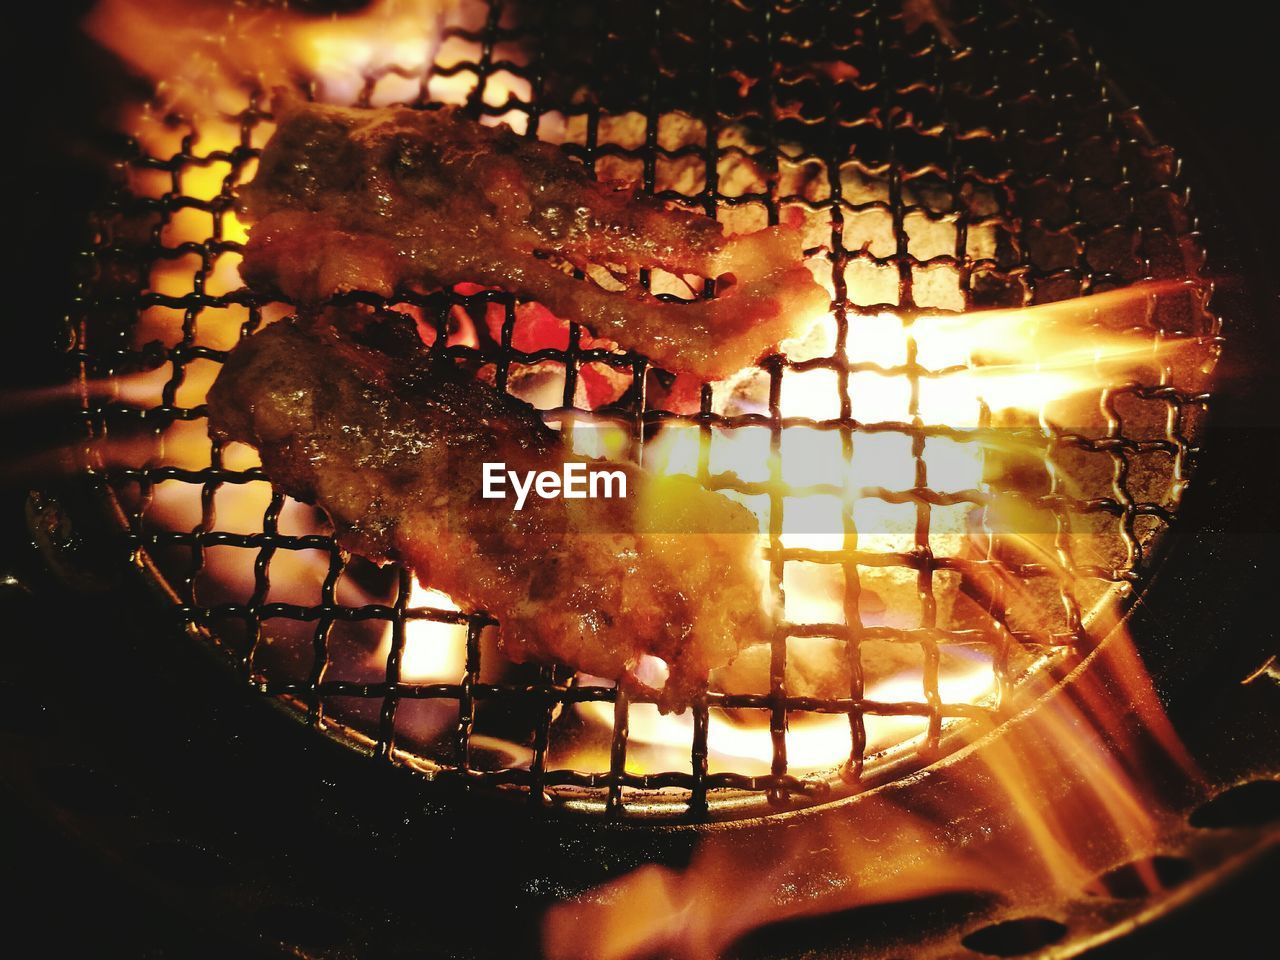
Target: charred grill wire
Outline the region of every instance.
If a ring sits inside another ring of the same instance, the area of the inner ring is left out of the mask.
[[[533,363],[563,364],[562,405],[547,416],[617,424],[639,456],[656,424],[685,423],[701,435],[700,479],[709,483],[708,452],[715,430],[763,425],[778,455],[784,428],[806,427],[838,434],[845,458],[856,458],[860,437],[895,432],[910,442],[916,482],[881,498],[915,509],[914,544],[895,553],[860,550],[849,514],[844,548],[820,552],[783,544],[785,489],[777,475],[759,489],[769,498],[768,553],[778,607],[787,562],[834,564],[844,573],[843,623],[776,624],[767,691],[740,695],[709,691],[694,702],[687,769],[640,774],[627,769],[629,697],[611,686],[576,681],[550,668],[512,678],[488,669],[487,616],[412,605],[410,574],[397,569],[374,602],[352,603],[342,587],[359,565],[327,535],[293,531],[280,520],[287,500],[276,491],[253,529],[229,529],[218,522],[218,491],[267,479],[261,468],[232,463],[216,441],[201,459],[166,454],[93,466],[94,482],[115,502],[129,546],[162,583],[187,623],[221,648],[266,696],[281,698],[379,758],[471,784],[515,789],[541,805],[577,798],[615,814],[650,811],[653,791],[667,790],[677,815],[707,816],[719,795],[744,795],[782,806],[829,797],[834,781],[791,773],[787,755],[788,722],[808,713],[848,715],[847,782],[873,782],[865,725],[868,716],[914,716],[927,721],[922,756],[938,751],[945,720],[989,713],[994,707],[947,702],[938,687],[938,651],[956,643],[989,650],[1000,700],[1013,680],[1007,658],[1018,643],[1063,648],[1088,644],[1087,609],[1100,592],[1139,581],[1154,536],[1172,520],[1177,500],[1130,481],[1137,465],[1159,456],[1171,491],[1191,472],[1207,396],[1163,375],[1104,390],[1101,429],[1092,435],[1050,430],[1050,452],[1102,464],[1100,489],[1067,489],[1056,472],[1039,478],[1035,503],[1055,522],[1058,569],[994,552],[984,557],[939,556],[930,545],[931,512],[957,497],[930,487],[924,447],[939,431],[919,419],[922,367],[910,329],[917,313],[1045,303],[1156,277],[1194,276],[1201,258],[1174,157],[1113,94],[1092,59],[1055,25],[1019,4],[953,4],[948,15],[961,48],[927,25],[910,31],[895,3],[710,3],[491,3],[474,20],[447,28],[441,48],[471,51],[435,66],[431,77],[475,83],[466,103],[473,116],[523,118],[534,137],[555,113],[576,131],[565,148],[596,172],[637,176],[646,191],[711,215],[753,217],[764,226],[798,210],[819,228],[834,287],[835,350],[825,357],[764,360],[767,402],[759,412],[726,414],[709,385],[701,388],[696,411],[674,412],[660,405],[669,382],[642,357],[586,346],[584,330],[571,326],[566,348],[517,349],[517,304],[503,292],[409,294],[399,299],[446,341],[456,309],[475,317],[496,304],[504,315],[499,338],[448,347],[490,363],[500,390]],[[74,358],[88,380],[168,367],[160,403],[142,408],[86,390],[83,419],[94,440],[200,433],[205,405],[187,402],[188,386],[223,360],[231,344],[206,335],[209,318],[236,314],[246,335],[286,311],[251,291],[224,286],[225,258],[241,251],[224,230],[269,118],[261,94],[233,118],[239,145],[209,152],[195,124],[172,155],[151,156],[137,143],[119,165],[121,189],[96,220],[91,275],[76,305]],[[936,595],[941,577],[987,580],[996,572],[1051,599],[1052,623],[1034,634],[1010,615],[998,590],[983,597],[985,619],[956,630],[938,625]],[[767,712],[773,759],[765,775],[709,768],[708,729],[713,709]],[[407,627],[424,618],[465,630],[465,664],[456,683],[414,683],[401,678]],[[786,687],[787,644],[791,636],[830,636],[845,645],[850,689],[838,697],[800,696]],[[571,705],[593,700],[613,705],[607,764],[596,770],[557,766],[557,724]],[[896,703],[869,699],[858,659],[869,642],[901,643],[921,652],[922,695]],[[884,569],[903,570],[919,598],[919,623],[907,627],[868,622],[859,604],[860,576]],[[391,625],[382,678],[345,679],[336,668],[347,627],[373,622]],[[889,310],[904,318],[907,362],[890,370],[855,359],[858,323]],[[857,375],[896,375],[910,384],[907,419],[870,423],[857,418]],[[397,714],[421,700],[457,704],[451,735],[410,749],[397,744]],[[271,567],[285,554],[309,551],[326,558],[314,603],[279,599]],[[252,558],[252,587],[243,598],[200,589],[212,551],[232,549]],[[831,377],[831,417],[783,416],[786,383],[818,370]],[[600,410],[583,409],[579,382],[590,365],[604,365],[630,378],[619,398]],[[198,491],[199,514],[185,527],[151,523],[150,510],[166,484]],[[491,709],[530,750],[527,767],[478,743],[477,716]],[[1195,307],[1147,318],[1159,334],[1216,338],[1218,318]],[[1116,548],[1100,559],[1073,556],[1071,530],[1104,522]],[[180,336],[139,344],[138,328],[156,311],[181,315]],[[204,241],[171,243],[169,225],[198,215],[210,224]],[[179,261],[191,263],[189,289],[156,284],[156,269]],[[309,662],[280,665],[277,632],[285,623]],[[222,174],[215,196],[193,196],[192,176]],[[373,103],[386,76],[369,76],[358,103]],[[503,76],[523,80],[528,96],[516,96]],[[424,81],[417,106],[432,98]]]

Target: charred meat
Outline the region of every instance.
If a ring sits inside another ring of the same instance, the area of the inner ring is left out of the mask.
[[[278,128],[265,148],[256,178],[242,191],[242,212],[253,223],[241,272],[248,283],[276,291],[298,304],[315,304],[339,292],[362,290],[386,296],[402,286],[446,287],[465,282],[500,288],[542,303],[556,315],[582,323],[596,335],[642,353],[665,368],[717,380],[748,365],[780,341],[804,332],[829,306],[829,297],[802,262],[801,230],[786,225],[730,237],[714,219],[672,209],[624,184],[600,182],[557,146],[518,136],[506,127],[485,127],[456,110],[365,109],[309,104],[281,96],[277,109]],[[557,263],[634,280],[645,267],[708,280],[719,295],[674,303],[619,280],[616,290],[568,275]]]
[[[234,348],[207,398],[213,434],[254,445],[275,487],[326,510],[344,547],[375,560],[400,559],[425,582],[464,603],[497,614],[506,651],[513,660],[555,661],[594,675],[628,680],[644,654],[665,660],[669,675],[659,703],[678,708],[742,647],[766,639],[757,521],[745,508],[685,477],[666,477],[569,455],[533,409],[444,360],[430,361],[411,324],[394,312],[375,315],[359,307],[333,307],[312,323],[280,321]],[[569,462],[626,473],[626,498],[530,499],[517,511],[510,500],[483,497],[483,475],[486,462],[503,462],[512,470],[562,471]]]

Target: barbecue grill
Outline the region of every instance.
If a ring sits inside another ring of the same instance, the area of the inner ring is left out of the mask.
[[[799,7],[726,7],[613,18],[606,10],[485,11],[483,21],[446,28],[433,75],[371,74],[356,99],[363,106],[393,96],[423,105],[441,79],[479,116],[512,119],[534,136],[555,116],[588,166],[634,164],[648,190],[713,214],[749,208],[770,224],[792,211],[831,223],[824,236],[835,298],[833,352],[764,361],[760,411],[729,413],[707,385],[694,412],[665,409],[643,358],[583,347],[576,327],[566,347],[518,350],[516,304],[504,293],[438,294],[409,299],[451,344],[458,310],[473,314],[494,303],[506,313],[498,338],[451,348],[494,364],[498,386],[531,369],[563,371],[563,390],[548,418],[617,425],[628,433],[638,461],[654,426],[681,423],[701,434],[700,473],[709,484],[712,437],[747,426],[765,426],[777,455],[790,428],[838,433],[847,459],[880,434],[895,433],[910,443],[916,483],[877,496],[916,510],[914,543],[896,551],[862,547],[851,510],[839,550],[786,545],[788,487],[780,476],[738,489],[768,496],[769,563],[780,609],[789,563],[828,564],[843,570],[845,623],[778,624],[768,689],[753,693],[709,692],[693,709],[687,769],[639,773],[627,768],[629,697],[615,688],[547,672],[486,683],[482,631],[491,619],[415,603],[406,571],[376,602],[353,606],[337,597],[350,561],[327,534],[291,534],[281,526],[284,496],[273,495],[259,521],[233,531],[218,522],[219,491],[265,479],[260,470],[229,463],[222,448],[162,454],[137,467],[97,470],[142,561],[171,594],[193,631],[222,647],[261,690],[303,711],[309,723],[388,760],[418,764],[434,778],[459,777],[476,786],[513,787],[540,802],[650,814],[706,817],[722,796],[744,813],[743,792],[783,807],[874,782],[889,757],[867,760],[867,716],[924,716],[927,727],[916,754],[937,755],[946,723],[982,709],[944,697],[936,674],[940,646],[984,644],[990,651],[997,703],[1007,701],[1012,645],[1084,646],[1091,584],[1131,587],[1194,465],[1196,430],[1208,396],[1164,366],[1151,379],[1106,390],[1100,433],[1048,428],[1053,459],[1065,448],[1106,461],[1093,490],[1063,490],[1068,470],[1049,472],[1038,505],[1059,529],[1063,569],[1001,556],[943,557],[929,534],[936,509],[981,501],[979,492],[931,488],[926,452],[932,438],[971,435],[921,419],[921,395],[937,372],[918,363],[911,319],[920,312],[1049,302],[1146,278],[1194,277],[1197,255],[1170,156],[1105,92],[1104,82],[1047,21],[976,16],[965,27],[984,51],[1046,49],[1029,65],[1023,53],[959,54],[931,28],[909,33],[901,18],[874,9],[837,19]],[[239,141],[232,150],[200,151],[198,122],[172,156],[153,157],[141,147],[123,169],[129,184],[101,224],[98,279],[86,288],[80,350],[89,379],[156,367],[168,375],[156,404],[139,408],[90,399],[84,412],[95,437],[110,437],[126,417],[168,432],[205,420],[198,384],[224,355],[229,310],[252,332],[272,306],[244,289],[227,289],[225,257],[240,250],[221,225],[262,136],[263,100],[254,95],[238,115]],[[981,566],[997,566],[1021,582],[1053,577],[1061,612],[1045,593],[1039,634],[1017,625],[993,596],[987,622],[963,628],[939,622],[935,582],[946,574],[972,580]],[[773,755],[766,775],[708,769],[708,735],[713,710],[767,710]],[[786,690],[787,639],[798,634],[842,639],[855,665],[847,695],[823,699]],[[840,777],[797,776],[788,769],[788,721],[806,713],[846,714],[851,734]],[[607,768],[575,770],[556,765],[557,716],[584,701],[613,704]],[[871,642],[907,644],[924,651],[919,695],[887,703],[864,690],[858,651]],[[447,642],[466,646],[463,668],[452,682],[414,683],[401,675],[407,633],[417,619],[460,627]],[[863,580],[890,565],[906,571],[920,597],[920,615],[911,626],[867,624],[857,599]],[[149,343],[143,354],[101,338],[105,291],[126,337],[139,312],[182,311],[179,339]],[[416,699],[457,704],[452,735],[418,750],[399,747],[396,718]],[[320,551],[329,561],[313,603],[278,600],[271,569],[288,552]],[[390,625],[391,641],[374,675],[345,680],[337,660],[358,635],[346,626],[372,621]],[[859,360],[860,321],[890,311],[906,319],[904,363]],[[532,747],[527,763],[476,747],[477,718],[487,707],[529,726],[511,738]],[[858,383],[870,375],[898,380],[911,398],[898,419],[860,416]],[[224,594],[204,578],[211,554],[235,550],[254,571],[251,592]],[[1218,319],[1199,302],[1172,315],[1143,317],[1165,334],[1216,338]],[[578,383],[584,369],[604,363],[630,379],[605,408],[585,409]],[[159,486],[181,486],[201,504],[198,523],[148,522]],[[1071,530],[1111,522],[1110,565],[1073,559]],[[829,392],[822,417],[783,415],[787,394],[819,377]],[[175,218],[204,213],[209,237],[175,244],[167,238]],[[1028,75],[1050,77],[1068,94],[1049,104],[1032,94]],[[217,194],[194,196],[188,184],[210,168],[223,174]],[[1164,474],[1146,492],[1128,480],[1138,466]],[[847,65],[835,80],[806,65],[816,61]],[[685,194],[663,187],[692,179],[705,185]],[[130,293],[100,280],[118,268]],[[600,63],[629,65],[600,82]]]
[[[558,141],[601,175],[635,175],[651,193],[735,223],[771,224],[794,215],[817,227],[834,297],[829,342],[764,359],[749,386],[761,403],[752,408],[703,385],[693,401],[680,403],[671,377],[638,356],[586,345],[586,332],[571,325],[566,342],[524,349],[519,304],[499,291],[410,293],[391,303],[353,297],[420,317],[440,348],[490,364],[498,387],[559,395],[539,405],[552,425],[618,430],[638,462],[679,428],[697,435],[697,477],[710,486],[764,497],[771,584],[779,613],[765,690],[747,693],[710,689],[693,704],[682,764],[657,770],[633,763],[632,717],[653,707],[614,685],[547,667],[493,666],[492,617],[424,592],[405,569],[376,570],[339,548],[320,520],[273,490],[253,518],[219,508],[228,489],[262,489],[268,478],[241,453],[204,440],[203,389],[235,340],[290,311],[228,281],[240,248],[231,211],[271,120],[264,91],[246,91],[244,107],[216,121],[230,148],[192,119],[168,118],[174,150],[157,156],[164,134],[132,141],[116,165],[117,189],[94,218],[90,268],[71,309],[68,352],[81,382],[92,534],[128,559],[197,649],[212,651],[264,701],[397,774],[388,782],[487,830],[514,799],[538,811],[540,838],[582,829],[580,847],[562,839],[549,875],[570,874],[569,888],[597,878],[574,855],[604,856],[622,867],[645,857],[611,850],[627,830],[655,830],[653,842],[677,861],[708,820],[764,836],[798,816],[830,816],[876,786],[897,782],[960,746],[965,722],[1006,719],[1022,688],[1047,689],[1069,677],[1143,589],[1197,466],[1226,300],[1215,291],[1177,161],[1073,37],[1040,12],[1017,5],[952,5],[942,20],[917,24],[896,5],[713,3],[620,10],[604,4],[487,4],[449,12],[422,68],[391,66],[368,73],[356,103],[461,101],[472,114]],[[938,314],[1041,305],[1153,279],[1195,281],[1178,297],[1141,296],[1137,324],[1155,340],[1193,339],[1199,351],[1191,368],[1155,356],[1140,379],[1101,388],[1096,408],[1071,425],[1036,419],[1049,470],[1019,484],[1055,547],[1055,563],[1033,562],[989,544],[983,556],[939,551],[935,511],[988,506],[990,491],[931,487],[927,452],[932,439],[970,440],[1004,427],[985,405],[969,428],[931,422],[920,404],[942,371],[920,359],[915,324]],[[786,513],[798,491],[777,472],[755,484],[714,472],[716,440],[743,428],[766,429],[772,454],[783,454],[784,432],[803,428],[833,435],[851,464],[868,436],[904,437],[915,482],[859,494],[912,511],[912,536],[899,550],[865,546],[879,532],[842,513],[836,549],[792,545]],[[797,637],[837,640],[849,656],[849,690],[831,698],[788,690],[787,663]],[[843,622],[796,622],[786,614],[789,563],[838,568]],[[884,644],[919,651],[919,688],[893,700],[867,692],[861,651]],[[767,716],[767,772],[747,772],[713,755],[713,728],[743,714]],[[793,770],[790,733],[813,717],[847,717],[844,747],[818,768]],[[1021,926],[977,932],[966,948],[1005,955],[1063,938],[1068,928],[1023,916]],[[939,678],[939,659],[952,647],[978,652],[991,681],[981,698],[947,698]],[[455,645],[456,678],[406,679],[408,645],[431,624],[435,643]],[[1014,583],[1024,603],[983,588],[963,624],[938,614],[945,583]],[[917,619],[868,614],[858,598],[864,583],[908,585]],[[903,361],[866,360],[859,338],[887,313],[902,323]],[[858,400],[870,376],[903,384],[903,416],[864,418]],[[915,717],[920,731],[869,750],[868,723]],[[1192,857],[1225,864],[1250,849],[1250,834],[1216,847],[1188,840]],[[1074,938],[1100,937],[1120,915],[1103,912],[1069,923]],[[820,415],[786,403],[799,382],[821,385]],[[583,378],[609,368],[613,397],[584,403]],[[607,704],[608,727],[591,731],[588,704]],[[1080,531],[1091,536],[1089,557],[1075,556]]]

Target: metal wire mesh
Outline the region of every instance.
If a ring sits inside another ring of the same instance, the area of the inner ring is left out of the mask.
[[[684,424],[700,433],[697,475],[708,485],[768,498],[768,561],[780,610],[789,563],[829,565],[843,572],[842,622],[777,622],[765,691],[707,692],[692,705],[686,768],[639,772],[628,765],[630,700],[621,690],[545,668],[495,674],[487,668],[489,617],[415,601],[412,577],[398,568],[380,580],[323,533],[291,521],[293,504],[276,490],[250,525],[219,523],[222,491],[266,483],[262,469],[204,437],[203,389],[235,340],[287,311],[229,280],[241,247],[232,218],[236,186],[248,176],[270,120],[258,95],[221,125],[234,131],[234,147],[210,149],[208,131],[178,117],[167,122],[176,150],[156,156],[143,136],[120,162],[121,190],[97,218],[90,276],[76,305],[76,360],[85,376],[85,418],[100,461],[90,472],[118,506],[129,549],[164,582],[186,623],[227,652],[259,690],[304,710],[308,721],[390,762],[406,763],[438,778],[519,791],[538,804],[570,804],[617,813],[653,812],[656,795],[680,816],[714,814],[720,798],[763,798],[781,808],[871,781],[867,718],[920,717],[919,756],[935,755],[948,721],[998,712],[1014,679],[1011,651],[1085,645],[1089,608],[1139,580],[1158,532],[1173,520],[1209,397],[1169,367],[1101,392],[1097,431],[1068,431],[1042,423],[1048,461],[1083,458],[1104,481],[1095,491],[1065,480],[1070,470],[1044,470],[1030,499],[1055,528],[1056,564],[1029,562],[991,544],[984,556],[941,555],[931,531],[936,509],[987,504],[983,491],[931,488],[926,450],[933,437],[970,440],[992,425],[988,409],[970,431],[924,421],[920,394],[940,372],[920,363],[912,330],[919,315],[1052,302],[1150,278],[1195,276],[1201,260],[1174,158],[1113,95],[1093,61],[1051,22],[1016,5],[955,3],[948,16],[965,47],[950,47],[931,26],[913,29],[895,3],[504,4],[495,0],[447,28],[430,74],[393,69],[368,76],[358,103],[463,98],[476,116],[511,119],[530,136],[552,136],[599,174],[635,176],[646,190],[716,217],[734,211],[772,225],[795,210],[822,231],[833,292],[834,349],[819,356],[766,358],[762,410],[727,414],[712,386],[702,386],[694,410],[664,407],[664,383],[643,357],[590,347],[575,324],[565,345],[518,349],[518,304],[502,292],[406,294],[399,306],[420,311],[455,352],[481,351],[503,388],[527,369],[548,364],[564,377],[548,419],[612,424],[625,430],[639,459],[658,425]],[[763,427],[777,465],[788,429],[833,433],[850,463],[867,437],[895,433],[910,443],[913,483],[860,493],[914,511],[914,536],[901,550],[868,549],[847,501],[837,548],[788,546],[784,514],[793,489],[777,467],[753,484],[712,472],[711,444],[722,431]],[[812,713],[848,716],[848,752],[838,777],[797,775],[787,759],[791,724]],[[710,762],[709,727],[730,710],[768,714],[769,771],[750,774]],[[847,659],[848,692],[831,698],[787,689],[788,644],[809,636],[838,640]],[[999,590],[983,592],[981,615],[959,625],[939,616],[940,578],[980,583],[996,569],[1040,598],[1039,623],[1030,629]],[[408,632],[423,621],[445,625],[463,651],[456,680],[422,683],[403,676]],[[868,693],[861,657],[867,645],[902,644],[920,652],[920,695],[886,701]],[[558,739],[577,704],[611,704],[606,761],[596,768],[557,766]],[[949,702],[939,687],[939,660],[952,646],[987,650],[996,690],[984,703]],[[919,605],[914,624],[876,622],[865,610],[864,581],[886,570],[903,570]],[[1158,337],[1192,334],[1211,348],[1220,327],[1201,299],[1152,302],[1146,320]],[[905,359],[888,365],[858,357],[860,324],[889,312],[905,325]],[[903,415],[887,420],[859,416],[859,377],[895,377],[905,384]],[[784,414],[786,385],[818,370],[829,381],[830,416]],[[362,629],[388,632],[376,678],[339,666]],[[420,704],[446,705],[453,720],[426,742],[405,743],[401,720]],[[585,405],[580,381],[593,364],[627,373],[625,388],[603,406]],[[238,551],[249,577],[238,595],[202,580],[218,551]],[[499,337],[458,343],[457,312],[503,311]],[[126,386],[102,393],[96,382],[163,376],[158,402],[131,403]],[[319,562],[306,603],[282,581],[290,554]],[[1115,548],[1083,562],[1074,556],[1072,532],[1104,529]],[[476,732],[484,712],[523,753],[511,756]],[[153,523],[154,505],[176,490],[188,505]],[[370,602],[352,602],[345,586],[357,573],[372,595]],[[175,238],[197,217],[202,239]]]

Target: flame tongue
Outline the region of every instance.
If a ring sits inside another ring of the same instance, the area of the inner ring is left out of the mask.
[[[1169,779],[1171,768],[1186,761],[1181,748],[1165,754],[1167,720],[1125,633],[1118,633],[1069,687],[1060,687],[990,737],[987,724],[968,730],[976,749],[925,776],[864,795],[853,804],[797,825],[708,837],[684,871],[649,865],[547,912],[543,945],[551,960],[620,960],[657,955],[689,960],[718,956],[747,931],[791,918],[953,891],[989,892],[1008,902],[1083,895],[1092,878],[1116,864],[1151,854],[1170,811],[1143,784]],[[1195,769],[1183,768],[1183,778],[1195,780]],[[1100,697],[1110,706],[1098,714]]]

